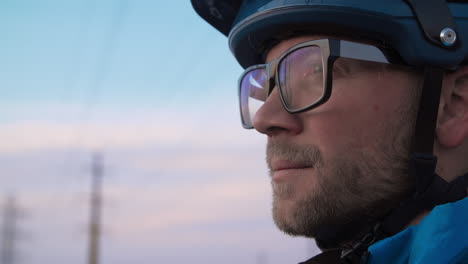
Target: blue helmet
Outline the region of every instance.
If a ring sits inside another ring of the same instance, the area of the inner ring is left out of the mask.
[[[229,46],[237,61],[245,68],[254,64],[262,63],[264,53],[277,41],[302,33],[315,34],[336,34],[349,37],[374,41],[385,45],[397,52],[405,63],[412,66],[433,65],[448,69],[452,69],[468,62],[468,2],[436,0],[280,0],[192,0],[193,7],[201,17],[229,38]]]

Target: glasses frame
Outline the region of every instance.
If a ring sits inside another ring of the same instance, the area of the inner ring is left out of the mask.
[[[242,124],[245,129],[253,129],[253,124],[250,125],[245,122],[242,112],[242,100],[241,96],[242,86],[242,82],[244,78],[250,71],[261,68],[266,69],[269,81],[267,98],[271,94],[274,88],[278,87],[281,102],[285,110],[289,113],[293,114],[308,111],[321,105],[328,101],[332,93],[333,71],[334,62],[341,57],[389,64],[391,58],[388,50],[384,50],[372,45],[344,40],[334,39],[318,39],[304,42],[294,46],[287,50],[278,58],[268,63],[255,65],[247,68],[241,75],[238,81],[238,91],[240,111]],[[315,102],[307,106],[297,109],[292,109],[288,107],[283,95],[283,89],[280,85],[279,74],[279,66],[286,57],[295,51],[310,46],[316,46],[320,48],[322,58],[323,70],[323,85],[324,91],[322,97]],[[393,57],[392,63],[397,62],[401,63],[400,59]]]

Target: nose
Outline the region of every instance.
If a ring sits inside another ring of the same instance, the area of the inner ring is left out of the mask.
[[[277,88],[276,87],[268,97],[264,104],[258,110],[254,117],[253,124],[254,127],[257,131],[270,137],[277,136],[281,134],[291,135],[295,135],[301,133],[303,129],[302,122],[300,118],[297,114],[291,114],[286,111],[281,103]]]

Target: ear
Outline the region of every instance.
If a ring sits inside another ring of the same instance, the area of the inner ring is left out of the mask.
[[[438,140],[441,145],[448,148],[460,146],[468,135],[468,67],[463,67],[454,72],[448,73],[444,76],[444,80],[441,95],[436,132]]]

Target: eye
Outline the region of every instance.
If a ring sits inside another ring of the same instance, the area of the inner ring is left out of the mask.
[[[321,77],[323,73],[323,66],[320,64],[314,64],[312,65],[308,65],[304,67],[303,76],[301,77]]]
[[[321,64],[317,64],[310,66],[313,68],[313,72],[316,74],[319,73],[323,73],[323,65]]]

